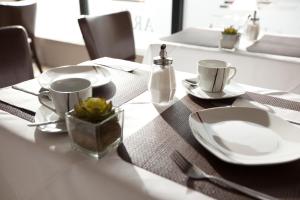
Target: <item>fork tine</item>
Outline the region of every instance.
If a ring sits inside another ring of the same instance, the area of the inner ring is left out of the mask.
[[[173,152],[170,157],[171,157],[171,158],[180,169],[181,171],[185,171],[185,166],[182,162],[178,156],[175,152]]]
[[[183,157],[181,153],[176,150],[171,154],[171,158],[175,163],[184,173],[188,171],[192,166],[192,164]]]
[[[192,167],[192,165],[179,151],[175,150],[174,153],[176,153],[176,154],[181,161],[188,167]]]
[[[180,166],[185,167],[185,163],[183,161],[180,156],[179,156],[177,151],[174,151],[172,154],[172,156],[175,162],[180,165]]]
[[[224,185],[243,193],[256,199],[265,200],[277,200],[277,199],[273,197],[259,192],[246,187],[232,182],[216,176],[206,174],[206,173],[196,166],[192,165],[181,153],[176,150],[170,155],[171,158],[183,173],[189,178],[195,179],[196,180],[200,180],[207,179],[212,182],[215,183],[219,184],[224,187]]]

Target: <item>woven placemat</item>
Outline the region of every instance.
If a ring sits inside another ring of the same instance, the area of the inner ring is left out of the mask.
[[[146,71],[142,70],[136,70],[131,73],[125,72],[118,70],[107,68],[110,72],[112,76],[112,81],[109,83],[103,86],[99,87],[93,89],[93,96],[102,97],[106,98],[107,99],[112,99],[113,105],[115,106],[119,106],[136,97],[141,94],[147,90],[147,86],[150,73]]]
[[[226,199],[230,200],[237,199],[251,199],[251,198],[223,187],[223,188],[206,181],[192,181],[187,178],[170,159],[170,154],[176,149],[189,159],[192,162],[197,165],[206,172],[226,179],[273,196],[284,199],[300,199],[300,161],[285,164],[269,166],[239,166],[226,163],[217,158],[201,146],[194,138],[188,123],[188,118],[191,113],[200,110],[204,108],[213,107],[214,103],[197,99],[190,96],[186,96],[166,110],[139,131],[124,140],[124,144],[119,147],[118,152],[121,157],[126,161],[159,175],[196,190],[217,199]],[[234,99],[229,99],[220,102],[223,104],[231,104]],[[251,99],[256,99],[252,94]],[[259,97],[265,100],[261,95]],[[288,105],[282,105],[284,108]]]
[[[125,72],[118,70],[107,68],[110,72],[112,77],[112,81],[106,85],[95,88],[93,88],[93,96],[98,97],[103,97],[107,99],[112,99],[113,105],[115,106],[119,106],[134,98],[147,90],[147,85],[149,77],[149,72],[142,70],[136,70],[131,73]],[[0,100],[0,109],[26,120],[32,122],[34,121],[35,112],[14,106]]]
[[[254,93],[252,92],[246,92],[246,94],[241,97],[258,102],[264,104],[281,108],[297,111],[300,111],[300,102],[292,101],[293,100],[284,99],[268,95]]]
[[[19,117],[30,122],[34,122],[34,118],[35,112],[24,109],[7,103],[2,101],[0,101],[0,110],[2,110],[11,114]]]

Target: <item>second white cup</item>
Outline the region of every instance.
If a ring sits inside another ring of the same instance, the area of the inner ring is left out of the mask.
[[[89,80],[80,78],[70,78],[66,79],[63,79],[55,81],[50,85],[49,91],[45,91],[40,93],[38,97],[41,104],[43,105],[57,114],[62,118],[66,117],[65,116],[65,113],[73,109],[75,105],[79,103],[80,101],[92,96],[92,88],[91,83]],[[52,102],[54,107],[48,104],[44,96],[47,96]]]
[[[204,91],[212,93],[222,92],[224,88],[236,74],[236,68],[231,66],[231,64],[224,61],[218,60],[202,60],[198,62],[198,77],[199,87]]]

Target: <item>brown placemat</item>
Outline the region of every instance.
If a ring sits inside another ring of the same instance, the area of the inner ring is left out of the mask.
[[[285,164],[269,166],[239,166],[226,163],[217,158],[201,146],[193,137],[188,122],[188,118],[191,113],[209,107],[213,107],[214,103],[207,101],[199,100],[189,96],[186,96],[166,110],[139,131],[124,140],[124,144],[119,147],[118,152],[121,157],[128,162],[181,184],[194,189],[214,198],[219,199],[252,199],[243,195],[231,190],[217,186],[207,181],[191,181],[185,176],[171,160],[169,156],[175,149],[179,151],[192,162],[197,165],[206,172],[246,186],[281,199],[300,199],[300,161]],[[229,99],[221,102],[225,104],[231,104],[233,100]]]
[[[11,114],[19,117],[30,122],[34,122],[34,118],[35,112],[25,109],[12,105],[2,101],[0,101],[0,110],[2,110]]]
[[[142,70],[136,70],[131,73],[126,72],[118,70],[107,68],[110,72],[112,77],[112,81],[107,84],[93,89],[93,96],[99,97],[103,97],[107,99],[112,99],[113,105],[115,106],[119,106],[134,98],[147,90],[147,85],[149,76],[149,72]],[[0,109],[26,120],[32,122],[34,121],[35,112],[12,105],[2,101],[0,101]]]
[[[260,103],[269,105],[282,108],[296,111],[300,111],[300,102],[298,102],[286,99],[279,98],[274,96],[269,96],[272,94],[267,95],[250,92],[246,92],[246,94],[242,96],[244,98],[255,101]]]
[[[148,71],[140,70],[136,70],[131,73],[125,72],[124,71],[107,68],[110,72],[112,77],[112,81],[109,83],[103,86],[99,87],[93,89],[93,96],[104,97],[107,99],[112,99],[113,105],[115,106],[119,106],[136,97],[141,94],[147,90],[147,86],[150,73]]]

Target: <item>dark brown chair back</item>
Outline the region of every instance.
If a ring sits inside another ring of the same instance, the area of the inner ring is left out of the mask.
[[[5,27],[1,27],[0,30],[0,87],[3,87],[15,84],[23,81],[28,80],[33,78],[33,74],[32,61],[29,43],[28,42],[28,36],[26,30],[21,26],[9,26]]]
[[[34,38],[35,34],[36,9],[36,1],[32,1],[32,0],[28,1],[24,0],[26,1],[8,2],[0,2],[0,27],[5,26],[15,25],[19,25],[23,26],[26,30],[30,38]]]
[[[136,56],[132,24],[131,19],[131,14],[127,11],[116,13],[106,15],[93,17],[91,16],[78,19],[79,24],[85,43],[88,52],[91,59],[96,59],[102,57],[109,57],[122,59],[129,60],[134,60]]]
[[[40,72],[42,72],[42,68],[39,60],[37,54],[35,44],[35,30],[36,14],[37,4],[36,0],[21,0],[23,1],[7,2],[0,2],[0,27],[15,25],[19,25],[24,27],[26,30],[31,40],[31,43],[30,43],[33,56],[34,60],[39,68]]]

